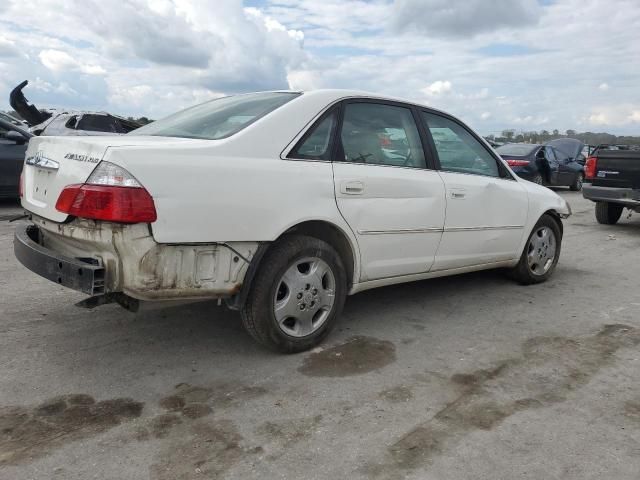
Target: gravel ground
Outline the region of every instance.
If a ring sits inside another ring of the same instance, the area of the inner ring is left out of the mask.
[[[562,255],[555,276],[545,284],[525,287],[514,284],[498,272],[483,272],[368,291],[349,298],[342,321],[322,347],[310,353],[282,356],[265,351],[243,332],[237,315],[211,303],[131,313],[111,304],[90,312],[73,306],[84,297],[31,274],[14,259],[12,248],[14,223],[0,220],[0,479],[6,479],[284,479],[515,479],[639,479],[640,461],[640,216],[625,218],[616,226],[597,225],[591,204],[572,192],[560,191],[572,205],[575,215],[566,221]],[[15,204],[0,204],[0,219],[21,213]]]

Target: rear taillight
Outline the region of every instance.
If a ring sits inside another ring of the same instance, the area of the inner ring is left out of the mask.
[[[593,179],[596,177],[597,171],[597,157],[593,156],[592,157],[588,157],[585,163],[584,171],[585,173],[585,178],[589,179]]]
[[[56,203],[56,209],[62,212],[77,217],[121,223],[150,223],[156,220],[157,216],[153,199],[146,189],[130,174],[122,168],[108,162],[101,162],[84,184],[69,185],[63,189]]]
[[[19,182],[19,187],[18,185],[19,193],[19,197],[22,198],[23,198],[24,194],[24,171],[22,171],[20,175]]]
[[[529,165],[530,162],[527,160],[519,160],[507,159],[506,161],[509,166],[525,166]]]

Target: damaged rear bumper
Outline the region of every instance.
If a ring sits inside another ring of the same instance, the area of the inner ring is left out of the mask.
[[[78,259],[59,254],[40,245],[40,230],[34,225],[27,226],[19,226],[16,230],[14,240],[14,252],[17,259],[27,268],[33,272],[47,279],[69,288],[80,291],[89,295],[99,295],[104,294],[104,267]]]
[[[120,293],[138,300],[151,301],[185,301],[234,297],[240,290],[250,262],[258,248],[258,242],[243,242],[200,244],[158,244],[154,239],[147,224],[124,225],[78,219],[66,224],[53,223],[33,215],[33,225],[21,226],[16,229],[14,244],[15,255],[24,266],[41,276],[61,285],[93,296]]]

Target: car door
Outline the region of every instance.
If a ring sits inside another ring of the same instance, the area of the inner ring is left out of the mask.
[[[550,185],[563,185],[563,174],[560,168],[560,162],[556,156],[555,149],[549,146],[544,146],[544,155],[548,170],[548,180]]]
[[[18,198],[19,179],[23,166],[28,140],[25,136],[10,124],[3,121],[0,124],[0,197]]]
[[[582,173],[584,168],[575,158],[571,158],[569,154],[564,152],[558,148],[554,148],[555,154],[559,161],[559,168],[562,184],[563,185],[569,186],[574,184],[577,176]]]
[[[451,117],[434,112],[423,110],[420,115],[425,123],[431,145],[436,152],[440,175],[444,182],[446,191],[446,215],[443,235],[432,270],[445,270],[483,264],[489,264],[517,258],[520,254],[518,250],[524,232],[528,211],[528,197],[524,188],[478,138],[464,125]]]
[[[361,255],[361,280],[367,280],[416,274],[430,271],[442,234],[445,204],[443,181],[433,167],[432,160],[426,155],[413,108],[401,103],[351,99],[343,102],[341,119],[339,123],[333,165],[336,202],[340,212],[356,235]]]
[[[569,156],[561,150],[551,147],[546,147],[552,149],[556,159],[557,163],[557,178],[556,185],[565,186],[570,185],[573,183],[575,175],[574,170],[571,168]]]

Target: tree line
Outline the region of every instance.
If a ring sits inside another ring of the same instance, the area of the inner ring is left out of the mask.
[[[500,135],[489,135],[486,138],[492,141],[502,143],[524,143],[541,144],[559,138],[574,138],[580,140],[584,143],[590,145],[608,144],[625,145],[640,145],[640,136],[619,136],[612,134],[601,132],[578,132],[575,130],[569,129],[562,133],[557,129],[552,130],[530,131],[517,131],[514,129],[507,129],[502,131]]]

